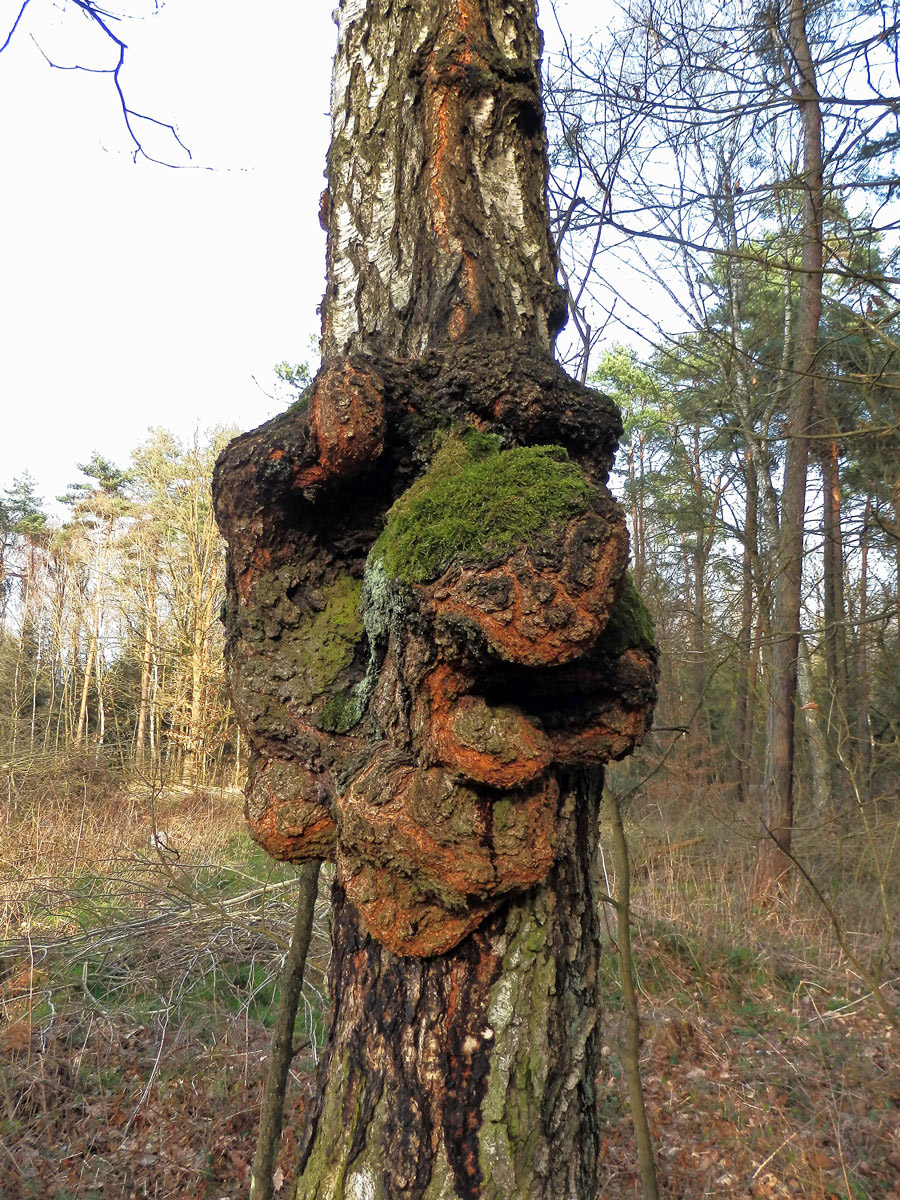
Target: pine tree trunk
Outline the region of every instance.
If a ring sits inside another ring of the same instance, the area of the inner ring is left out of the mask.
[[[229,545],[226,647],[233,700],[250,748],[248,814],[255,837],[276,857],[336,859],[330,1027],[293,1198],[585,1200],[597,1191],[600,931],[595,857],[603,762],[627,754],[646,728],[655,695],[655,650],[632,588],[628,619],[612,620],[626,597],[624,517],[604,488],[622,422],[610,401],[566,377],[552,360],[553,339],[566,314],[549,235],[535,0],[426,0],[412,6],[340,0],[332,98],[333,135],[321,215],[328,232],[328,282],[323,307],[322,368],[312,388],[308,414],[289,414],[231,443],[213,476],[216,513]],[[560,443],[594,488],[583,540],[548,543],[533,589],[514,613],[504,597],[526,569],[525,552],[470,568],[454,562],[437,583],[412,584],[394,596],[374,546],[391,506],[466,427],[512,448]],[[578,647],[565,639],[576,608],[561,605],[533,643],[523,631],[523,611],[540,621],[564,580],[579,593],[604,565],[603,619]],[[449,612],[459,578],[467,578],[463,626],[421,616]],[[474,718],[455,742],[459,714]]]
[[[766,759],[761,820],[762,828],[757,853],[755,890],[758,897],[767,897],[789,871],[794,805],[795,714],[796,710],[805,513],[810,430],[813,415],[819,327],[822,307],[823,229],[823,178],[822,123],[815,69],[806,34],[806,18],[802,0],[790,0],[790,46],[798,78],[790,81],[798,104],[803,132],[803,198],[798,311],[780,515],[772,637],[773,644],[766,732]]]
[[[744,546],[742,558],[741,621],[738,641],[739,653],[737,692],[735,715],[735,753],[737,761],[737,797],[740,804],[748,801],[752,769],[755,670],[756,651],[753,639],[754,613],[754,577],[753,569],[757,548],[757,525],[758,495],[755,474],[749,452],[744,457],[746,494],[744,532]]]
[[[841,521],[841,491],[839,454],[837,440],[832,437],[825,446],[822,462],[823,490],[823,630],[828,688],[827,732],[832,764],[832,791],[835,799],[846,792],[847,772],[851,765],[848,760],[851,713],[849,690],[843,551],[843,533]]]
[[[859,595],[858,612],[858,636],[856,650],[856,720],[857,754],[860,772],[858,791],[863,798],[868,799],[872,767],[873,748],[870,715],[868,632],[868,563],[872,509],[872,495],[867,493],[860,543]]]

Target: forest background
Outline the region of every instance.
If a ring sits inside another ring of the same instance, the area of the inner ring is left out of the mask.
[[[630,520],[634,578],[653,611],[664,670],[654,733],[639,756],[610,775],[627,809],[637,878],[638,947],[648,1029],[644,1061],[664,1180],[673,1194],[892,1196],[900,1173],[897,1068],[900,655],[900,304],[897,289],[898,12],[889,5],[817,3],[807,11],[822,114],[825,182],[823,300],[811,380],[815,398],[802,519],[804,541],[791,881],[763,904],[753,888],[782,569],[785,456],[803,287],[803,123],[776,6],[635,5],[585,42],[567,43],[546,63],[554,220],[572,313],[561,353],[568,368],[615,397],[626,422],[615,485]],[[239,830],[244,748],[225,693],[221,653],[222,550],[210,511],[209,479],[216,455],[235,429],[184,438],[156,428],[120,463],[95,452],[52,514],[25,471],[0,488],[0,782],[3,791],[4,1001],[3,1143],[17,1145],[9,1180],[23,1194],[85,1195],[113,1177],[142,1195],[162,1169],[159,1145],[187,1113],[162,1195],[239,1185],[248,1162],[254,1099],[290,904],[291,871],[268,866]],[[633,1195],[634,1167],[614,1044],[611,1051],[607,1195]],[[325,928],[319,930],[294,1081],[295,1125],[323,1024]],[[273,408],[297,401],[315,364],[287,360],[263,384]],[[194,1069],[203,1056],[221,1094],[198,1087]],[[149,844],[151,829],[164,828],[179,858]],[[610,965],[609,1040],[616,1039],[616,981]],[[191,1128],[219,1107],[213,1136]],[[103,1144],[97,1126],[110,1130],[120,1153]]]

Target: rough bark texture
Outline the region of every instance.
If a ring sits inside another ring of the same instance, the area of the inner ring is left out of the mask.
[[[596,779],[567,781],[561,816],[570,850],[543,887],[482,925],[451,954],[421,960],[398,958],[366,934],[353,908],[337,885],[335,951],[330,974],[335,1016],[302,1151],[295,1197],[436,1200],[515,1197],[578,1200],[594,1195],[599,1145],[594,1081],[599,1067],[598,890],[593,871],[597,802]]]
[[[548,354],[566,313],[565,295],[556,283],[545,196],[546,154],[538,69],[540,40],[531,0],[440,0],[374,5],[363,0],[344,0],[339,9],[340,36],[332,87],[332,141],[321,215],[329,233],[327,290],[323,307],[323,356],[379,349],[394,357],[418,356],[432,346],[467,336],[516,335],[533,348]]]
[[[598,1141],[596,1101],[599,936],[593,862],[602,764],[629,753],[649,725],[657,680],[651,624],[629,578],[624,518],[605,486],[621,425],[611,402],[567,377],[551,360],[552,337],[564,314],[547,227],[545,167],[534,0],[428,0],[416,4],[342,0],[333,95],[333,140],[322,213],[328,232],[328,288],[323,307],[323,365],[302,405],[231,444],[216,465],[216,513],[229,544],[226,637],[232,695],[252,751],[247,806],[253,836],[279,859],[332,858],[337,866],[331,1028],[294,1193],[300,1197],[588,1197],[594,1190]]]

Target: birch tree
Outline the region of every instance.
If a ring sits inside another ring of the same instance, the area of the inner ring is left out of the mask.
[[[332,94],[332,140],[321,216],[328,231],[328,282],[323,306],[322,365],[303,407],[231,443],[213,477],[217,516],[229,545],[226,645],[233,700],[253,752],[246,808],[255,837],[277,857],[335,859],[331,1025],[302,1146],[294,1197],[587,1197],[598,1179],[600,1030],[597,817],[604,762],[628,754],[647,728],[657,680],[652,627],[626,571],[625,519],[605,485],[621,423],[613,403],[563,374],[551,355],[567,306],[556,276],[545,194],[547,164],[539,76],[540,39],[533,0],[430,0],[412,7],[342,0]]]

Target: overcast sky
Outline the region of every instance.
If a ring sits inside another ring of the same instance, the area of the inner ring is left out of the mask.
[[[48,500],[63,491],[95,449],[122,464],[150,426],[162,425],[185,437],[219,423],[251,428],[277,408],[260,388],[270,389],[274,362],[306,360],[319,327],[316,311],[324,286],[324,237],[316,220],[328,135],[327,105],[336,33],[329,0],[217,0],[177,0],[153,15],[153,0],[128,0],[122,10],[147,16],[113,25],[129,48],[122,80],[130,107],[174,125],[193,155],[193,166],[177,171],[133,158],[109,75],[50,69],[44,55],[61,65],[112,66],[114,50],[71,3],[32,0],[0,61],[2,270],[0,286],[0,489],[28,469]],[[165,132],[142,125],[147,150],[171,161],[187,161]],[[559,11],[572,26],[592,21],[597,8],[583,0],[560,0]],[[0,45],[16,18],[22,0],[0,0]]]

